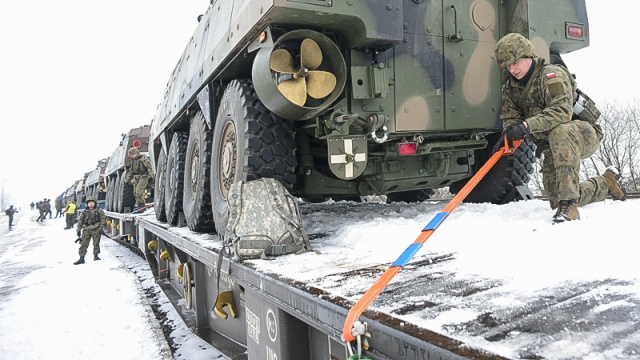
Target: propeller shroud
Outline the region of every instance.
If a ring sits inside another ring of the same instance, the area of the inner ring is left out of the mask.
[[[303,120],[311,118],[330,106],[343,91],[346,81],[346,65],[343,57],[335,43],[323,34],[309,30],[295,30],[283,35],[270,47],[264,47],[260,49],[254,61],[252,74],[255,89],[258,95],[267,108],[279,116],[291,120]]]

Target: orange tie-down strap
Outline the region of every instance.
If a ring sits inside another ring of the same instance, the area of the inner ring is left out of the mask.
[[[508,148],[508,142],[506,138],[504,142],[505,146],[493,154],[490,158],[445,207],[440,213],[436,214],[434,218],[430,221],[417,238],[405,250],[398,258],[351,308],[348,313],[343,326],[343,338],[347,343],[356,340],[352,330],[354,323],[401,269],[409,262],[422,246],[448,216],[468,195],[504,154],[510,155],[514,153],[516,148],[521,144],[522,140],[517,140],[513,142],[514,148]]]

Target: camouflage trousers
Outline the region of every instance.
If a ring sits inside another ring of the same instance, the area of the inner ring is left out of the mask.
[[[602,176],[594,177],[582,182],[579,181],[580,169],[580,161],[593,155],[598,148],[600,142],[595,130],[588,122],[575,120],[568,123],[559,125],[550,132],[548,138],[549,145],[543,151],[544,157],[542,163],[543,182],[545,190],[548,194],[551,208],[556,209],[560,200],[578,200],[578,206],[583,206],[593,202],[605,200],[608,190],[606,179]]]
[[[93,229],[89,230],[85,229],[82,232],[81,240],[82,238],[81,244],[79,250],[79,255],[83,257],[87,252],[90,240],[93,238],[93,254],[96,255],[100,253],[100,246],[99,246],[102,233],[102,228],[98,227],[97,229]]]
[[[66,227],[70,229],[71,228],[72,228],[75,222],[75,214],[76,213],[72,214],[67,213],[66,216]]]
[[[145,190],[146,190],[148,184],[149,178],[147,175],[135,175],[132,177],[136,180],[134,186],[134,195],[136,200],[136,204],[140,207],[144,206],[146,202]]]

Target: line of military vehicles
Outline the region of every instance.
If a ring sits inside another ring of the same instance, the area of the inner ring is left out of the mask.
[[[232,183],[268,177],[278,179],[295,197],[311,203],[331,198],[351,200],[370,195],[385,195],[391,201],[421,201],[429,198],[435,189],[447,187],[455,194],[488,159],[501,132],[500,120],[501,84],[508,75],[498,69],[493,53],[497,40],[509,32],[521,32],[535,44],[538,55],[554,63],[562,63],[562,54],[589,46],[589,28],[584,0],[539,1],[517,0],[244,0],[226,1],[212,0],[169,78],[163,97],[151,124],[129,130],[114,153],[66,191],[63,198],[82,203],[87,196],[95,196],[108,213],[111,235],[135,238],[159,280],[167,283],[194,315],[197,332],[224,335],[208,336],[243,359],[351,359],[351,346],[339,338],[349,304],[336,304],[275,276],[260,273],[239,261],[219,256],[221,244],[216,231],[225,228],[229,214],[227,196]],[[361,354],[374,359],[460,358],[474,352],[453,342],[435,343],[421,332],[406,333],[394,323],[382,324],[368,317],[372,334],[369,349]],[[534,166],[534,146],[526,140],[513,155],[502,159],[468,197],[466,201],[502,203],[515,199],[517,186],[527,183]],[[156,173],[148,197],[154,204],[155,220],[146,215],[131,221],[134,200],[131,185],[125,182],[128,149],[133,146],[149,156]],[[235,317],[222,318],[211,311],[221,290],[229,291],[235,301]],[[209,234],[210,244],[203,245],[197,233]],[[487,354],[479,350],[474,356],[481,359]]]

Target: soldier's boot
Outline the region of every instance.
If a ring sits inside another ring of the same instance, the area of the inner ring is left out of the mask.
[[[85,263],[84,256],[80,256],[80,257],[77,261],[72,264],[76,265],[83,264]]]
[[[620,174],[616,168],[612,166],[607,168],[604,174],[605,179],[608,186],[608,192],[614,200],[626,201],[626,193],[619,183]]]
[[[552,223],[555,224],[562,223],[566,221],[571,221],[580,219],[577,202],[576,200],[560,200],[559,203],[556,214],[553,216]]]
[[[99,254],[95,254],[94,257],[94,261],[101,260],[101,258],[97,255]]]

